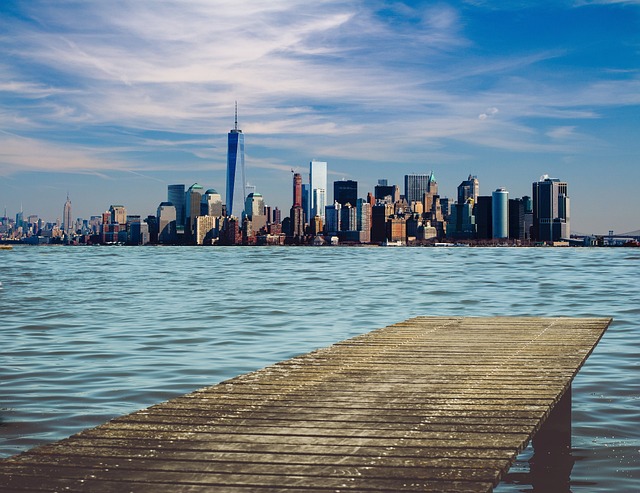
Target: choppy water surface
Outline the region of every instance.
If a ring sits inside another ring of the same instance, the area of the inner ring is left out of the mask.
[[[574,492],[628,492],[640,490],[640,385],[639,374],[640,334],[640,251],[631,249],[375,248],[16,247],[11,251],[0,251],[0,327],[2,355],[0,366],[0,457],[5,457],[166,399],[416,315],[521,316],[613,316],[614,322],[575,380],[573,388],[573,466],[570,489]],[[496,492],[534,491],[526,482],[526,451],[508,479]]]

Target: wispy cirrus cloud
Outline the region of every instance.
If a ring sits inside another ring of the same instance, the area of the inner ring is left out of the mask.
[[[233,101],[239,101],[241,126],[247,135],[247,162],[255,168],[283,172],[311,156],[326,157],[346,170],[344,163],[366,162],[395,169],[399,161],[412,166],[429,161],[469,160],[487,150],[503,153],[535,153],[561,157],[600,145],[594,125],[618,109],[640,105],[640,75],[629,60],[617,63],[597,52],[608,41],[565,35],[564,42],[537,44],[537,37],[558,12],[566,16],[607,7],[573,8],[588,2],[563,2],[549,6],[534,2],[452,2],[448,3],[274,0],[270,2],[194,0],[115,0],[108,2],[41,1],[19,2],[0,17],[0,128],[17,136],[0,138],[7,146],[0,156],[0,168],[5,175],[26,169],[73,170],[126,169],[141,173],[174,168],[181,170],[225,169],[225,134],[233,123]],[[543,12],[546,7],[553,12],[533,19],[527,44],[511,43],[520,36],[503,23],[507,14],[524,19],[530,11]],[[611,35],[614,48],[639,42],[637,37],[618,41]],[[636,13],[633,2],[617,2],[629,5],[614,7]]]

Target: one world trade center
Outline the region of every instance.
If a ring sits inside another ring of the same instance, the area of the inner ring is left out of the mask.
[[[226,185],[227,216],[233,215],[237,217],[241,218],[244,207],[246,184],[244,154],[244,136],[242,132],[238,127],[237,108],[236,102],[235,117],[235,126],[228,134],[227,170]]]

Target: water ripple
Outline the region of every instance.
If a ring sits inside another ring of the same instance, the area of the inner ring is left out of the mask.
[[[0,373],[3,401],[0,410],[0,456],[10,455],[46,441],[58,439],[114,417],[367,331],[419,315],[615,317],[615,321],[574,382],[574,450],[576,458],[570,491],[630,491],[631,478],[640,476],[640,392],[638,385],[640,342],[640,291],[637,287],[640,255],[623,249],[427,248],[397,249],[367,248],[43,248],[15,247],[0,271],[0,317],[3,333],[3,364]],[[522,491],[523,485],[500,484],[497,493]]]

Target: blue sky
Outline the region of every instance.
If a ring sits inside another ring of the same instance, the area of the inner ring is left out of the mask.
[[[504,185],[512,198],[531,194],[531,183],[545,173],[569,182],[572,230],[583,233],[639,230],[640,136],[640,1],[505,1],[411,2],[304,0],[237,1],[181,0],[87,0],[27,1],[3,0],[0,4],[0,203],[11,217],[20,209],[52,221],[59,217],[68,191],[75,216],[87,218],[121,202],[131,214],[152,215],[170,183],[196,183],[225,192],[226,134],[233,127],[234,101],[238,101],[240,127],[245,134],[247,178],[265,197],[267,203],[288,211],[291,204],[291,168],[306,174],[311,158],[328,161],[330,180],[357,179],[362,197],[382,178],[401,185],[404,174],[434,172],[443,196],[455,197],[456,186],[471,173],[478,176],[482,196]]]

